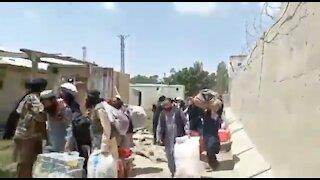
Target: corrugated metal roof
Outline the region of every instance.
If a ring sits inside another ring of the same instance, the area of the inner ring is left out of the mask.
[[[26,67],[31,68],[32,66],[32,62],[29,60],[20,58],[4,57],[0,57],[0,64],[6,64],[16,66]],[[38,63],[38,68],[43,70],[47,70],[47,68],[49,64],[45,63]]]
[[[30,68],[32,67],[32,63],[31,60],[21,58],[5,57],[0,57],[0,64],[6,64],[16,66],[26,67]],[[49,63],[44,63],[42,62],[38,63],[38,68],[42,70],[47,70],[48,67],[50,63],[52,63],[64,65],[84,65],[80,63],[71,62],[59,59],[53,58],[41,58],[42,61],[45,61]]]

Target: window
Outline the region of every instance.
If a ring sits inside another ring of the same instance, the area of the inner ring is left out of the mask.
[[[159,87],[157,87],[156,89],[158,92],[159,88]]]
[[[3,88],[3,80],[0,80],[0,90],[4,89]]]
[[[179,91],[179,88],[176,88],[176,91]]]

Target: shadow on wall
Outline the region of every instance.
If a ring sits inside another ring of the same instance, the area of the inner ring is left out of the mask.
[[[320,36],[318,35],[320,31],[320,4],[315,2],[292,2],[288,3],[284,3],[284,8],[280,14],[280,20],[272,28],[264,39],[259,41],[249,60],[250,64],[235,77],[233,79],[231,83],[231,103],[232,111],[241,119],[245,129],[252,140],[257,146],[258,150],[271,165],[273,172],[276,177],[320,177],[320,171],[319,170],[320,158],[319,150],[320,144],[319,138],[320,134],[320,112],[318,95],[320,91],[320,50]]]

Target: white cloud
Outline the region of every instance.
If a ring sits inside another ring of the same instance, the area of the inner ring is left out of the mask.
[[[106,10],[111,10],[115,9],[115,5],[114,2],[104,2],[103,5]]]
[[[208,15],[216,10],[217,4],[216,2],[173,2],[175,8],[179,13],[186,14],[191,14],[204,15]]]

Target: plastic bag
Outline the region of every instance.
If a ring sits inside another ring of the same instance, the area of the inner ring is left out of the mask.
[[[231,133],[229,129],[219,129],[219,132],[218,133],[220,142],[227,142],[231,140]]]
[[[33,171],[33,177],[36,178],[53,178],[57,177],[72,178],[82,178],[83,176],[83,168],[84,158],[80,157],[78,152],[64,153],[57,153],[53,152],[55,153],[49,153],[39,154],[35,163],[34,162]]]
[[[101,153],[102,152],[98,150],[94,150],[90,156],[88,160],[87,173],[88,171],[87,177],[90,178],[117,178],[117,162],[111,154],[105,155]]]
[[[201,176],[202,165],[199,156],[199,137],[191,137],[183,136],[185,137],[176,138],[176,142],[174,150],[174,154],[176,167],[176,172],[175,176],[178,178],[200,178]]]

